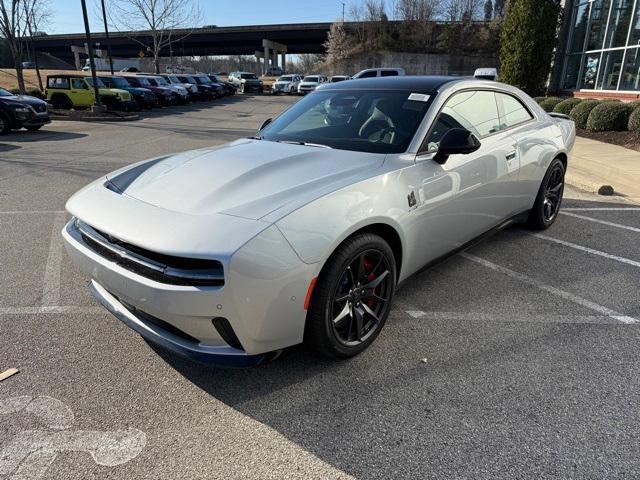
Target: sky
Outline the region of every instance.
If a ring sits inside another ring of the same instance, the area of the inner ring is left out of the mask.
[[[328,22],[341,18],[342,14],[342,0],[243,0],[239,2],[227,0],[200,0],[199,4],[203,12],[204,18],[203,25],[227,26],[284,23]],[[81,6],[80,0],[50,0],[53,14],[44,30],[48,33],[78,33],[84,31]],[[90,24],[92,31],[104,31],[98,11],[99,0],[86,0],[89,12]],[[349,6],[354,0],[344,0],[348,12]]]

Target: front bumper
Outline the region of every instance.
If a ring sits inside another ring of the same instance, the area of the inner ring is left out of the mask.
[[[92,294],[105,308],[117,318],[147,340],[166,349],[182,356],[208,365],[220,367],[249,367],[258,365],[268,360],[271,356],[266,354],[256,355],[249,355],[242,351],[228,346],[208,346],[186,340],[158,326],[146,322],[127,309],[120,301],[93,279],[89,287]]]
[[[92,279],[91,293],[114,315],[148,340],[182,355],[208,364],[224,366],[247,366],[259,364],[278,350],[302,342],[306,312],[303,305],[307,286],[316,273],[316,267],[302,262],[275,226],[269,227],[224,262],[224,286],[198,286],[169,284],[154,280],[104,257],[88,245],[72,219],[65,227],[62,233],[67,251],[73,262]],[[238,349],[213,325],[213,319],[222,317],[227,320],[239,342]]]

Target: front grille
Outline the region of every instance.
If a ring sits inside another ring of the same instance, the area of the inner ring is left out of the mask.
[[[200,341],[194,337],[163,320],[149,314],[135,307],[124,302],[110,292],[125,308],[143,322],[150,324],[189,342],[198,344]]]
[[[96,253],[126,269],[144,277],[163,283],[177,285],[204,286],[224,286],[224,274],[221,262],[214,260],[180,257],[161,254],[144,249],[122,241],[96,229],[81,221],[76,218],[75,223],[85,244]]]

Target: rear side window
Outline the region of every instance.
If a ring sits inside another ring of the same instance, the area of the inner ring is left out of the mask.
[[[57,89],[68,89],[69,87],[69,79],[67,78],[55,77],[51,77],[49,78],[48,79],[48,88]]]
[[[506,94],[498,93],[496,94],[500,116],[500,125],[501,129],[506,129],[530,121],[533,117],[526,107],[516,98]]]
[[[427,152],[437,151],[441,139],[448,130],[455,128],[463,128],[470,131],[479,138],[495,133],[500,129],[500,123],[495,93],[491,91],[466,91],[455,94],[447,100],[436,121],[427,139]]]
[[[398,71],[394,70],[384,70],[381,72],[381,76],[385,77],[390,76],[398,76]]]

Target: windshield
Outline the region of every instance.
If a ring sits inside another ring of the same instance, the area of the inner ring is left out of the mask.
[[[162,77],[153,77],[153,78],[159,86],[160,85],[164,86],[169,85],[169,84],[166,79],[165,79]]]
[[[167,78],[173,83],[181,83],[177,76],[170,76],[168,77]]]
[[[187,83],[195,84],[197,83],[193,77],[189,76],[190,77],[186,77]]]
[[[241,73],[241,78],[244,79],[257,79],[257,77],[255,74],[249,73],[243,73],[242,75]]]
[[[319,82],[319,77],[315,76],[306,76],[305,78],[304,76],[303,82],[313,82],[315,83]]]
[[[283,82],[290,82],[294,79],[293,78],[292,76],[283,76],[279,78],[278,81]]]
[[[0,88],[0,97],[8,96],[12,96],[14,95],[10,92],[2,88]]]
[[[431,102],[408,100],[412,92],[401,91],[322,90],[305,97],[277,118],[260,133],[262,139],[279,142],[300,142],[318,144],[338,149],[377,153],[402,153],[407,149]]]
[[[106,81],[110,81],[112,85],[113,85],[117,88],[130,88],[131,86],[124,78],[120,77],[109,77],[111,78]]]
[[[141,77],[136,77],[137,80],[140,85],[146,86],[150,86],[151,84],[147,78]]]
[[[96,84],[98,88],[106,88],[105,84],[99,79],[101,78],[96,78],[97,81]],[[93,83],[93,78],[91,77],[86,77],[85,79],[88,84],[92,87],[94,86]]]
[[[210,84],[212,83],[211,79],[207,76],[201,75],[203,76],[196,77],[202,82],[200,83],[206,84]]]

